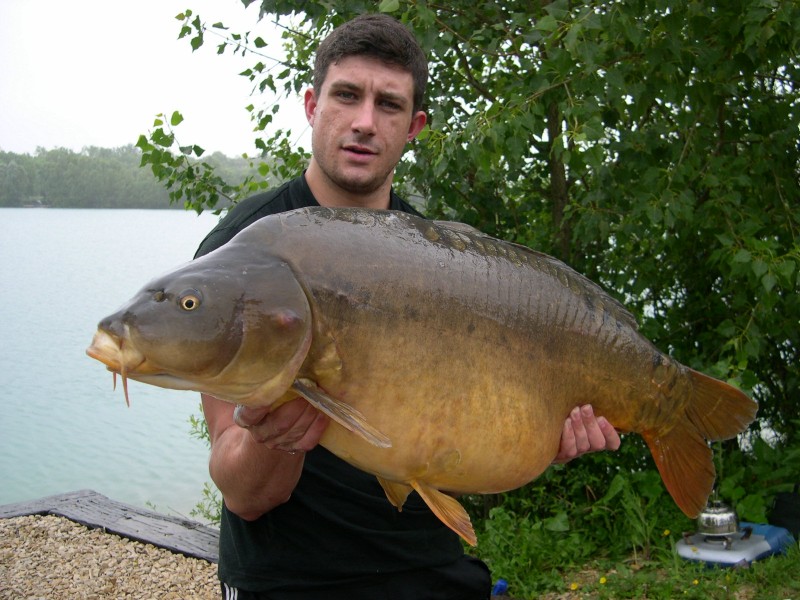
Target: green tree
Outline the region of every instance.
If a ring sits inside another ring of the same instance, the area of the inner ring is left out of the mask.
[[[645,335],[684,362],[740,384],[760,401],[761,424],[786,435],[797,428],[800,300],[797,294],[800,256],[798,57],[800,6],[790,0],[743,0],[674,2],[655,0],[521,2],[430,2],[385,0],[378,6],[413,27],[431,59],[430,124],[399,168],[400,186],[423,197],[428,214],[466,221],[491,234],[530,245],[558,256],[614,292],[639,318]],[[217,52],[249,50],[258,62],[244,73],[260,90],[273,89],[292,96],[309,83],[314,47],[333,27],[359,13],[375,10],[374,2],[342,0],[331,3],[262,0],[260,13],[281,19],[286,60],[276,75],[259,54],[269,43],[251,33],[231,33],[220,22],[209,27],[190,10],[180,14],[181,32],[197,50],[212,31],[223,37]],[[275,157],[283,178],[297,174],[307,156],[290,148],[289,133],[279,128],[268,137],[259,132],[257,144]],[[154,165],[174,141],[174,132],[158,127],[140,145]],[[273,106],[249,107],[260,132],[271,127]],[[192,192],[192,177],[178,183],[184,195]],[[226,191],[234,200],[252,189]],[[194,208],[203,208],[201,193]],[[275,164],[261,168],[275,173]]]
[[[602,285],[635,313],[646,336],[684,363],[741,386],[760,402],[759,421],[751,428],[754,440],[762,429],[776,434],[772,443],[779,455],[796,456],[800,431],[800,240],[800,63],[800,6],[795,0],[670,0],[446,2],[411,0],[336,0],[329,2],[261,0],[261,15],[279,20],[286,59],[279,64],[266,58],[271,43],[251,32],[230,33],[220,22],[209,26],[190,9],[179,15],[180,33],[196,50],[213,37],[219,52],[247,52],[253,57],[254,66],[244,72],[258,90],[273,90],[292,97],[310,83],[314,48],[333,27],[360,13],[378,9],[396,16],[413,29],[430,57],[429,124],[398,168],[398,186],[422,199],[427,215],[464,221],[494,235],[534,247],[557,256]],[[642,544],[652,545],[653,522],[682,519],[668,501],[656,502],[650,461],[641,442],[628,439],[619,455],[587,457],[567,470],[550,470],[532,487],[502,499],[519,517],[551,515],[558,527],[581,531],[600,550],[619,538],[609,523],[614,510],[635,516]],[[720,455],[732,464],[721,481],[746,516],[763,514],[771,493],[800,476],[796,459],[784,470],[749,470],[732,444]],[[273,106],[255,98],[250,108],[257,131],[256,143],[273,161],[261,169],[284,179],[298,174],[308,156],[291,145],[291,133],[273,126]],[[156,170],[168,163],[171,178],[196,210],[205,206],[204,190],[192,187],[171,152],[175,133],[163,122],[139,142],[146,162]],[[227,191],[234,201],[251,191],[243,187]],[[751,458],[769,455],[756,442]],[[619,471],[636,473],[628,479],[614,478]],[[476,500],[474,515],[487,505]]]
[[[0,206],[23,206],[29,199],[32,192],[32,185],[28,170],[24,164],[24,160],[20,160],[12,155],[5,160],[0,159]]]
[[[132,208],[165,209],[171,207],[168,191],[148,173],[140,168],[142,153],[134,144],[116,148],[85,147],[79,152],[64,148],[47,149],[38,148],[34,156],[0,151],[0,207],[16,207],[30,205],[44,205],[59,208]],[[225,180],[237,182],[252,180],[253,162],[240,157],[232,158],[215,152],[207,161]]]

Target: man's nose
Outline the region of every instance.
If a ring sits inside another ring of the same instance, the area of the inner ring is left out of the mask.
[[[352,127],[354,131],[364,134],[373,135],[376,131],[376,108],[372,102],[362,102],[359,106],[353,120]]]

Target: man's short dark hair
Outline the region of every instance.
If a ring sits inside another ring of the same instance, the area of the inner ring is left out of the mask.
[[[351,56],[368,56],[405,69],[412,75],[414,89],[413,100],[413,113],[422,109],[428,76],[427,58],[411,31],[394,18],[383,14],[365,14],[343,24],[332,31],[320,45],[316,54],[314,66],[313,87],[318,94],[326,77],[330,65],[338,63],[341,59]]]

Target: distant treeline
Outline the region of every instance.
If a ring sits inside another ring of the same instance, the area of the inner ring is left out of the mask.
[[[39,149],[32,155],[0,151],[0,207],[46,206],[64,208],[144,208],[153,209],[184,208],[170,204],[168,192],[163,185],[157,182],[149,168],[140,168],[141,151],[132,145],[112,149],[88,147],[78,152],[62,148],[50,150]],[[203,159],[214,166],[216,172],[227,181],[234,183],[243,180],[254,171],[251,161],[241,158],[231,158],[219,152]]]

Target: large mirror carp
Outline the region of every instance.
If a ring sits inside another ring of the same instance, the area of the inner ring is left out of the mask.
[[[275,406],[300,396],[333,418],[320,443],[342,459],[378,477],[390,501],[400,509],[411,490],[416,490],[439,518],[471,544],[477,543],[468,515],[452,494],[500,492],[522,486],[539,476],[556,457],[564,421],[573,407],[589,403],[619,431],[639,433],[646,440],[668,491],[685,514],[693,519],[702,510],[712,489],[715,473],[708,441],[730,438],[743,431],[755,417],[757,405],[738,389],[679,364],[642,336],[632,315],[598,286],[552,257],[483,234],[463,224],[431,221],[400,212],[312,207],[259,219],[221,248],[148,283],[126,306],[102,320],[87,353],[124,378],[168,388],[193,390],[246,406]]]

